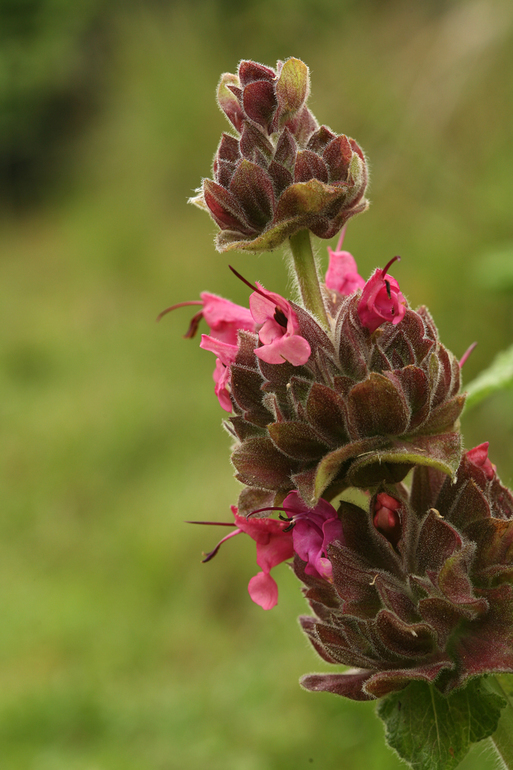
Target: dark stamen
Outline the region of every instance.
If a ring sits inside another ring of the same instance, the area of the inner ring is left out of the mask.
[[[194,338],[197,333],[200,321],[203,317],[203,309],[196,314],[191,319],[189,327],[187,331],[183,336],[184,338],[189,339]]]
[[[459,362],[459,368],[461,369],[477,345],[479,343],[475,342],[473,342],[465,352]]]
[[[234,523],[222,522],[200,521],[189,521],[187,520],[183,522],[186,523],[203,525],[224,526],[230,527],[234,527],[237,525]]]
[[[254,515],[262,512],[269,511],[282,511],[285,513],[292,513],[294,516],[294,512],[279,506],[274,506],[270,507],[266,507],[252,511],[251,513],[247,514],[246,518],[249,518]],[[279,518],[283,520],[291,520],[288,518],[283,518],[280,514]]]
[[[390,282],[386,279],[385,278],[385,283],[388,299],[391,300],[391,293]]]
[[[196,305],[203,306],[203,302],[200,300],[195,301],[188,301],[176,304],[167,308],[160,313],[156,318],[156,322],[159,322],[163,316],[172,311],[179,308],[187,306],[192,306]]]
[[[274,320],[281,326],[286,329],[287,327],[287,319],[284,313],[277,307],[276,307],[274,315]]]
[[[250,288],[254,291],[261,293],[257,288],[246,279],[237,271],[230,265],[229,264],[229,268],[236,277],[244,283]]]
[[[220,548],[221,543],[220,543],[214,548],[215,549],[204,556],[206,557],[202,559],[202,563],[206,563],[212,559],[218,552]]]
[[[273,302],[273,300],[263,291],[258,288],[252,284],[239,273],[229,264],[229,268],[233,273],[238,278],[250,288],[257,293],[264,297],[267,301]]]
[[[402,257],[398,256],[395,256],[390,260],[382,271],[382,277],[384,278],[390,268],[391,265],[396,261],[400,261]]]

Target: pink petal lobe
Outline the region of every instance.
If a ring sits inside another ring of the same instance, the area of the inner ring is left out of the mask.
[[[249,297],[250,311],[255,323],[258,324],[262,324],[269,319],[274,317],[275,309],[275,304],[271,301],[257,292],[255,292]]]
[[[264,610],[271,610],[278,602],[278,587],[276,583],[269,573],[260,572],[249,581],[248,587],[248,591],[252,600]]]
[[[356,262],[352,254],[346,251],[334,251],[328,247],[329,261],[329,265],[325,280],[326,287],[331,290],[337,291],[341,295],[346,296],[351,294],[358,289],[364,287],[365,281],[358,273]]]
[[[250,331],[254,331],[255,324],[250,310],[221,297],[203,291],[200,295],[203,303],[203,316],[210,329],[213,336],[218,339],[224,342],[235,345],[237,344],[237,333],[238,329]]]
[[[255,349],[256,356],[267,363],[274,364],[281,364],[287,361],[296,367],[305,364],[308,360],[311,354],[311,349],[307,340],[298,335],[286,336],[284,336],[276,339],[271,343]]]
[[[200,348],[214,353],[222,363],[226,366],[234,362],[237,354],[237,345],[234,345],[223,342],[208,335],[203,334],[201,339]]]

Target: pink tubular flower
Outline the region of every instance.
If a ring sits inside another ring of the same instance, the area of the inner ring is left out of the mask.
[[[287,300],[275,293],[265,291],[261,285],[257,283],[257,291],[250,296],[250,308],[255,324],[260,327],[259,332],[259,338],[262,346],[255,350],[256,357],[270,364],[281,364],[287,361],[296,367],[305,364],[311,355],[311,349],[309,343],[299,333],[299,326],[297,315]]]
[[[342,231],[335,251],[328,247],[329,260],[329,264],[325,279],[325,284],[328,289],[333,290],[344,296],[348,296],[358,289],[364,287],[365,281],[358,273],[355,259],[349,252],[341,250],[342,245],[345,233],[345,226]]]
[[[216,366],[214,370],[213,377],[215,384],[215,392],[221,406],[226,412],[232,412],[232,406],[229,389],[230,377],[230,364],[234,362],[237,355],[238,347],[219,340],[211,336],[203,334],[200,345],[201,348],[212,352],[217,356]]]
[[[234,362],[237,353],[238,337],[238,330],[255,331],[255,323],[249,309],[218,296],[207,292],[201,292],[201,301],[190,301],[176,304],[161,312],[157,318],[157,321],[170,311],[186,306],[201,306],[201,310],[195,314],[191,320],[189,328],[184,337],[192,338],[196,335],[201,319],[204,318],[211,331],[211,336],[202,334],[201,348],[214,352],[217,357],[216,365],[213,375],[215,386],[215,392],[222,408],[231,413],[232,407],[229,390],[230,374],[229,365]]]
[[[201,319],[204,318],[213,336],[217,339],[230,344],[237,344],[237,333],[239,329],[255,332],[255,324],[249,309],[218,296],[203,291],[200,295],[201,300],[189,301],[176,304],[162,311],[157,318],[157,322],[166,314],[178,308],[189,306],[201,306],[201,310],[195,314],[191,320],[189,328],[184,337],[192,338],[196,335]]]
[[[211,331],[211,336],[223,342],[233,345],[237,345],[238,340],[237,335],[238,330],[255,331],[255,323],[249,309],[238,305],[230,301],[207,292],[203,292],[200,294],[203,305],[202,314]]]
[[[400,290],[398,282],[392,277],[386,277],[387,272],[392,263],[400,257],[394,257],[383,269],[377,269],[364,286],[357,310],[361,323],[372,333],[387,320],[395,325],[401,321],[405,313],[405,299]]]
[[[288,529],[287,523],[269,518],[247,519],[238,515],[237,507],[231,507],[235,520],[235,529],[220,541],[212,552],[207,555],[204,561],[208,561],[215,556],[222,543],[238,534],[247,533],[256,543],[257,558],[256,560],[262,571],[249,580],[248,589],[251,599],[265,610],[271,609],[278,603],[278,586],[270,574],[271,569],[282,562],[293,557],[294,552],[292,538],[292,533]],[[212,523],[210,522],[196,522],[200,523]]]
[[[398,511],[401,506],[401,502],[386,493],[378,493],[375,501],[373,523],[377,530],[395,546],[401,538],[401,520]]]
[[[489,442],[485,442],[466,452],[467,458],[475,465],[479,467],[484,471],[486,478],[490,481],[492,480],[496,472],[496,466],[492,464],[488,457],[488,452]]]
[[[337,540],[344,544],[344,539],[341,522],[334,507],[321,498],[314,509],[309,509],[303,502],[298,493],[294,491],[287,496],[282,505],[286,513],[291,514],[290,522],[293,526],[292,533],[294,550],[302,560],[306,562],[305,574],[328,580],[332,580],[332,566],[327,554],[327,547],[332,541]]]

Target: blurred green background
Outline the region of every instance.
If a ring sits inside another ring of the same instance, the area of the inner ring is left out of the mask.
[[[212,390],[213,356],[183,338],[191,313],[179,310],[155,325],[157,312],[207,289],[245,304],[248,290],[229,273],[227,263],[276,292],[287,292],[287,272],[279,255],[218,255],[213,249],[214,224],[185,201],[209,170],[225,119],[215,106],[215,89],[221,71],[234,71],[241,57],[272,64],[293,54],[310,64],[312,79],[311,107],[321,122],[356,138],[371,158],[370,212],[350,223],[345,243],[365,276],[398,253],[403,259],[393,272],[412,305],[428,304],[445,342],[459,358],[474,339],[480,343],[463,370],[467,383],[513,340],[513,6],[509,0],[237,0],[141,1],[73,0],[0,0],[1,442],[2,513],[0,555],[0,767],[19,770],[298,770],[302,768],[392,770],[402,765],[385,747],[373,706],[301,691],[296,681],[305,672],[329,668],[314,657],[295,620],[306,609],[297,582],[285,565],[275,571],[280,588],[280,606],[267,614],[249,600],[245,586],[256,570],[253,542],[243,537],[229,543],[211,564],[200,565],[201,552],[212,549],[219,531],[184,525],[184,519],[227,519],[238,490],[228,463],[229,439],[219,426],[223,415]],[[511,391],[495,396],[462,419],[467,448],[489,439],[491,456],[505,482],[513,478],[513,399]],[[464,762],[467,769],[494,766],[480,747]],[[326,242],[317,242],[325,264]]]

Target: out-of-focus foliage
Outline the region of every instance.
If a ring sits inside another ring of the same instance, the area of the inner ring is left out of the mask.
[[[56,145],[80,128],[86,118],[98,104],[98,86],[100,82],[104,43],[100,22],[102,18],[100,0],[0,0],[0,191],[3,197],[14,197],[15,201],[33,200],[43,194],[43,184],[54,178],[52,166],[60,161]]]
[[[208,218],[185,203],[209,169],[225,120],[214,104],[219,73],[233,70],[243,56],[274,65],[277,59],[298,56],[312,68],[312,111],[335,130],[353,136],[365,149],[371,162],[370,211],[349,224],[344,247],[353,252],[364,277],[398,253],[403,257],[394,274],[412,305],[427,304],[439,325],[441,339],[459,358],[474,339],[480,343],[462,370],[465,382],[473,380],[513,338],[512,295],[483,282],[476,271],[484,255],[500,251],[510,241],[513,192],[513,7],[508,0],[412,3],[406,0],[283,0],[101,3],[49,2],[26,6],[32,36],[2,25],[1,81],[15,109],[1,111],[2,138],[19,135],[19,148],[38,165],[50,157],[52,174],[40,174],[36,196],[29,181],[16,189],[16,206],[11,206],[12,174],[2,185],[0,281],[0,475],[3,499],[0,523],[0,763],[14,770],[147,770],[297,770],[304,767],[398,769],[398,760],[386,750],[372,706],[300,691],[297,680],[303,673],[324,669],[307,647],[295,620],[306,609],[295,578],[285,567],[276,570],[281,604],[268,614],[251,603],[245,587],[255,571],[255,548],[241,536],[227,544],[212,563],[200,565],[201,552],[212,549],[219,531],[183,525],[184,519],[226,520],[239,491],[228,462],[229,448],[211,378],[215,358],[182,336],[191,317],[185,308],[154,324],[158,311],[209,289],[244,305],[248,294],[213,248],[214,228]],[[513,479],[513,413],[511,391],[503,391],[462,417],[467,447],[490,440],[490,456],[505,483]],[[235,268],[279,294],[288,293],[286,271],[279,255],[234,255]],[[78,110],[73,137],[62,131],[59,116],[40,122],[49,98],[63,88],[80,102],[84,87],[96,109]],[[478,752],[461,767],[489,768]],[[8,78],[8,62],[16,60],[24,78]],[[0,7],[22,9],[23,3],[13,1]],[[326,242],[317,243],[326,266]]]

